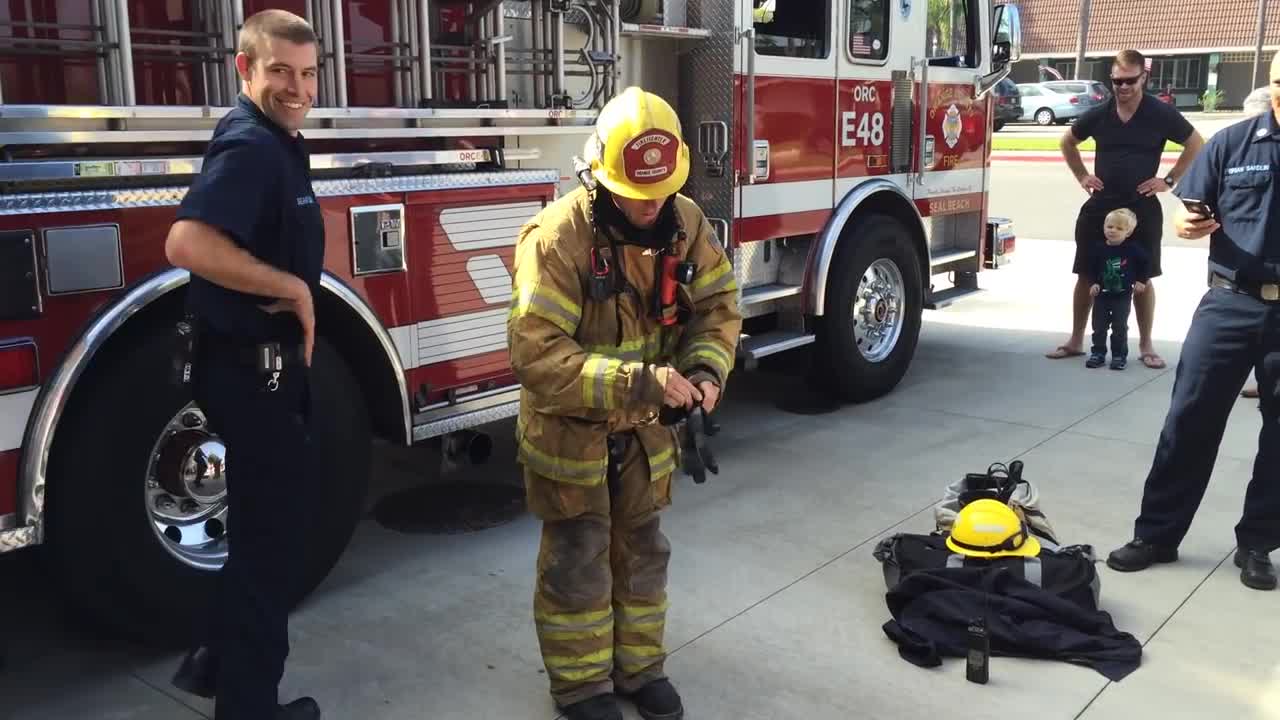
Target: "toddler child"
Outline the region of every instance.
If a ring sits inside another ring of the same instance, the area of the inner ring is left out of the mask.
[[[1149,257],[1139,243],[1127,242],[1136,228],[1137,218],[1134,212],[1123,207],[1107,214],[1104,221],[1105,242],[1092,250],[1087,276],[1091,281],[1090,294],[1094,298],[1092,316],[1093,335],[1091,353],[1085,365],[1090,368],[1101,367],[1106,361],[1106,332],[1111,329],[1111,370],[1124,370],[1127,362],[1127,326],[1133,294],[1145,292],[1148,279]]]

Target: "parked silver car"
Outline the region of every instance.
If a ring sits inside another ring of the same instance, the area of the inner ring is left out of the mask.
[[[1022,111],[1021,121],[1033,121],[1040,125],[1045,126],[1074,120],[1088,110],[1105,101],[1091,84],[1098,84],[1085,81],[1049,81],[1051,82],[1019,84],[1020,100]]]

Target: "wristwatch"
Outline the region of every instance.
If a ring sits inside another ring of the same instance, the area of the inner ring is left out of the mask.
[[[1161,179],[1168,185],[1168,187],[1171,189],[1175,188],[1176,182],[1172,174],[1168,174]]]

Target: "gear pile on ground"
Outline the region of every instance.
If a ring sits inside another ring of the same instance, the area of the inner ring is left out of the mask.
[[[1007,467],[996,463],[983,474],[971,474],[948,487],[943,501],[934,509],[938,530],[929,534],[900,533],[878,542],[873,554],[881,563],[888,592],[885,599],[893,619],[884,625],[885,634],[899,646],[899,656],[921,667],[939,666],[943,656],[965,657],[970,651],[970,629],[975,623],[985,627],[991,655],[1054,659],[1091,667],[1113,681],[1121,679],[1140,666],[1141,646],[1131,634],[1116,629],[1109,614],[1099,609],[1100,585],[1093,548],[1088,545],[1063,546],[1039,506],[1035,485],[1021,478],[1022,464],[1016,461]]]

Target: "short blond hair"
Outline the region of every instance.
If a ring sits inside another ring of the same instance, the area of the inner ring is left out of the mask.
[[[1136,214],[1132,211],[1126,208],[1119,208],[1108,213],[1105,218],[1104,222],[1111,222],[1122,219],[1125,226],[1131,231],[1136,229],[1138,222]]]
[[[300,45],[317,43],[317,37],[311,25],[302,17],[282,9],[267,9],[254,14],[245,21],[238,38],[238,52],[245,54],[251,63],[262,57],[268,38],[282,39]]]

